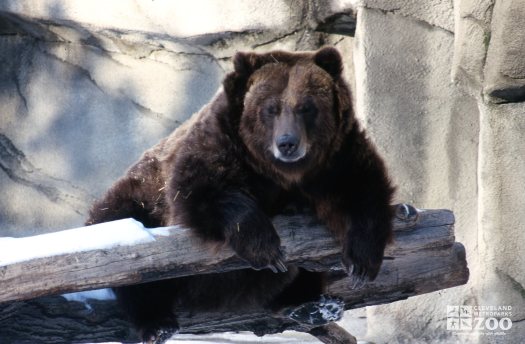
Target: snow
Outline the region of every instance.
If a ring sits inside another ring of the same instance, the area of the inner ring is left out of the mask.
[[[321,343],[316,338],[308,334],[291,331],[286,331],[281,334],[267,335],[260,337],[248,332],[230,333],[221,333],[202,335],[178,334],[172,339],[168,340],[166,344],[256,344],[260,343],[283,344],[316,344]],[[122,344],[120,343],[110,342],[104,344]],[[358,344],[366,344],[366,343],[358,340]]]
[[[168,227],[148,228],[144,229],[149,232],[152,236],[169,236],[173,230],[178,230],[182,228],[179,226],[173,226],[172,227]]]
[[[93,309],[89,303],[89,300],[102,300],[100,301],[109,300],[115,300],[116,296],[112,290],[108,288],[104,288],[106,289],[101,289],[86,291],[64,294],[60,296],[64,297],[67,301],[75,301],[83,303],[87,310],[90,311]]]
[[[113,300],[116,298],[114,293],[110,288],[101,289],[86,291],[78,292],[65,294],[61,295],[69,301],[73,301],[84,302],[91,299],[96,300]]]
[[[115,221],[98,224],[86,227],[82,227],[51,233],[22,238],[14,238],[8,237],[0,238],[0,266],[3,266],[39,258],[48,257],[71,253],[88,251],[98,249],[109,249],[119,246],[126,246],[155,241],[154,232],[164,233],[160,229],[152,232],[146,230],[141,223],[133,219],[125,219]]]
[[[244,344],[267,343],[280,344],[319,343],[319,341],[314,337],[308,334],[291,331],[286,331],[282,333],[271,335],[266,335],[262,337],[258,337],[250,332],[228,333],[219,333],[204,335],[185,335],[179,334],[167,342],[167,344],[230,344],[235,343]]]

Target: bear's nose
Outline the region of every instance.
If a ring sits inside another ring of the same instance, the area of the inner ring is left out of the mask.
[[[276,139],[276,143],[279,150],[283,156],[288,157],[292,156],[296,151],[298,147],[299,141],[299,140],[296,136],[288,134],[285,134]]]

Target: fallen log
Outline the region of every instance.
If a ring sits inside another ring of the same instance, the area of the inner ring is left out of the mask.
[[[241,260],[227,247],[214,252],[209,247],[199,244],[187,229],[176,227],[145,229],[136,222],[105,223],[102,233],[115,228],[115,241],[85,239],[85,235],[96,237],[97,230],[94,226],[77,229],[63,234],[84,242],[84,246],[68,252],[69,248],[60,247],[53,255],[34,253],[13,258],[2,253],[7,249],[19,251],[27,238],[0,240],[0,303],[0,337],[3,343],[76,343],[117,341],[124,342],[136,342],[137,338],[112,300],[90,300],[86,303],[68,300],[61,296],[40,296],[151,281],[167,278],[248,268],[247,264]],[[292,263],[311,270],[330,271],[329,283],[327,293],[344,298],[347,309],[390,302],[421,294],[464,284],[469,278],[463,245],[455,242],[453,229],[454,217],[449,210],[424,210],[416,212],[402,206],[394,222],[395,240],[386,250],[383,266],[376,280],[359,289],[352,289],[340,264],[340,249],[323,225],[310,215],[289,215],[275,217],[274,223],[280,236],[287,263]],[[251,331],[260,335],[288,330],[311,331],[286,318],[279,318],[263,312],[241,313],[194,313],[189,310],[178,314],[182,332],[196,334],[232,331]],[[122,231],[138,234],[125,243],[119,242]],[[60,240],[39,237],[32,241]]]

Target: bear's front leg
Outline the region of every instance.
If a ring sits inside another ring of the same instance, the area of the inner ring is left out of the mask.
[[[179,218],[175,223],[181,223],[196,231],[199,236],[205,240],[222,241],[228,244],[236,253],[239,257],[246,261],[256,270],[268,268],[275,272],[287,272],[280,246],[280,240],[271,221],[259,206],[254,198],[244,191],[216,191],[211,186],[204,191],[194,188],[191,197],[181,197],[180,201],[176,202],[174,212]]]
[[[249,263],[254,269],[258,270],[268,268],[277,273],[279,271],[286,273],[287,269],[283,261],[283,254],[280,247],[280,239],[275,230],[273,224],[254,199],[242,191],[226,192],[222,196],[219,203],[219,208],[222,214],[222,228],[224,235],[224,239],[237,254],[241,258]]]
[[[355,214],[350,217],[349,227],[343,240],[343,263],[347,269],[349,275],[354,278],[354,288],[363,283],[366,279],[371,280],[375,279],[380,269],[383,260],[384,250],[391,237],[391,221],[389,216],[381,215],[379,212],[374,214]]]
[[[125,286],[113,289],[117,297],[118,302],[131,322],[137,330],[139,337],[143,343],[152,344],[163,344],[179,331],[179,327],[176,316],[173,310],[173,306],[176,298],[176,290],[170,281],[157,281],[148,283]]]
[[[387,200],[362,197],[358,197],[351,199],[345,199],[333,197],[327,197],[328,201],[316,203],[317,215],[325,222],[342,244],[342,262],[353,281],[353,287],[357,287],[367,279],[374,280],[379,272],[383,260],[384,250],[392,235],[392,218],[393,212]],[[348,192],[343,195],[355,195],[357,194]],[[337,198],[337,202],[329,201]]]

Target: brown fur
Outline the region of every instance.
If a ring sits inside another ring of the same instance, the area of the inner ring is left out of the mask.
[[[382,262],[384,248],[391,235],[391,218],[390,203],[393,191],[383,163],[354,118],[349,88],[341,76],[342,64],[340,54],[334,48],[325,48],[315,52],[293,53],[278,51],[263,54],[239,53],[234,57],[234,71],[225,77],[223,90],[206,106],[167,138],[151,149],[93,206],[88,224],[128,217],[133,217],[150,227],[180,224],[190,228],[205,241],[226,244],[255,268],[278,267],[281,260],[280,241],[269,219],[290,204],[308,204],[342,242],[343,261],[356,275],[375,278]],[[310,273],[289,265],[288,272],[275,274],[267,270],[243,270],[223,274],[190,277],[116,289],[119,299],[145,339],[162,327],[176,326],[175,310],[182,306],[194,309],[246,308],[263,307],[275,309],[312,300],[322,292],[322,278],[320,274]]]

